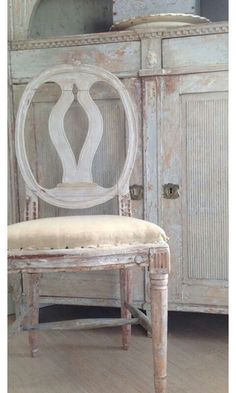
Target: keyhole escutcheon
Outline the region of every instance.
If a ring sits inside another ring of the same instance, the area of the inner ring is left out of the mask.
[[[168,183],[168,184],[163,185],[163,197],[167,199],[176,199],[180,196],[179,193],[179,185],[177,184]]]

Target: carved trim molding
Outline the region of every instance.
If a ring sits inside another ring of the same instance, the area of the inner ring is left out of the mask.
[[[168,246],[167,243],[163,242],[163,248],[151,249],[150,248],[149,261],[149,269],[150,275],[154,274],[161,274],[166,273],[167,275],[170,271],[170,251]]]
[[[166,29],[153,32],[121,31],[123,32],[112,32],[93,34],[78,35],[72,36],[66,36],[59,38],[51,38],[40,40],[22,40],[10,42],[10,50],[24,50],[48,48],[67,47],[89,45],[121,42],[134,41],[140,41],[143,39],[155,38],[159,37],[164,38],[170,38],[201,35],[211,34],[228,33],[228,23],[224,22],[216,22],[218,23],[201,24],[193,26],[193,25],[186,26],[183,28]]]
[[[132,207],[130,195],[129,193],[125,195],[119,195],[119,214],[122,216],[127,216],[131,217],[132,215]]]

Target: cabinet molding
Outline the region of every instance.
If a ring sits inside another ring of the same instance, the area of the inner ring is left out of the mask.
[[[34,40],[28,39],[26,35],[24,38],[16,37],[10,41],[10,50],[24,50],[46,48],[80,46],[107,43],[139,41],[143,39],[155,39],[159,37],[163,38],[172,37],[199,36],[204,35],[228,33],[228,24],[225,22],[216,22],[216,23],[193,25],[186,26],[178,29],[175,28],[160,30],[153,32],[138,32],[132,31],[110,32],[95,34],[74,35],[72,36]]]

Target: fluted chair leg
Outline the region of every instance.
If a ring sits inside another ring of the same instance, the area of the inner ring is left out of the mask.
[[[121,308],[121,318],[126,318],[130,319],[132,317],[130,311],[126,308],[125,304],[127,303],[131,303],[132,301],[132,291],[133,293],[132,286],[132,269],[128,268],[130,269],[121,269],[120,272],[120,286]],[[126,325],[122,327],[122,339],[123,349],[126,350],[128,349],[131,341],[131,325]]]
[[[155,393],[167,393],[167,328],[168,306],[168,274],[160,274],[156,273],[154,274],[150,274],[151,290],[152,321],[152,336],[153,348],[154,370],[154,375]]]

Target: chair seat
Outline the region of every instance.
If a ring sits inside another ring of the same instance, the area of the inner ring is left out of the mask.
[[[134,218],[124,216],[108,215],[89,215],[85,216],[73,216],[65,217],[45,218],[9,225],[8,230],[8,247],[10,250],[19,249],[58,249],[71,248],[94,247],[114,245],[131,244],[156,243],[167,240],[165,233],[160,227],[150,222]]]

